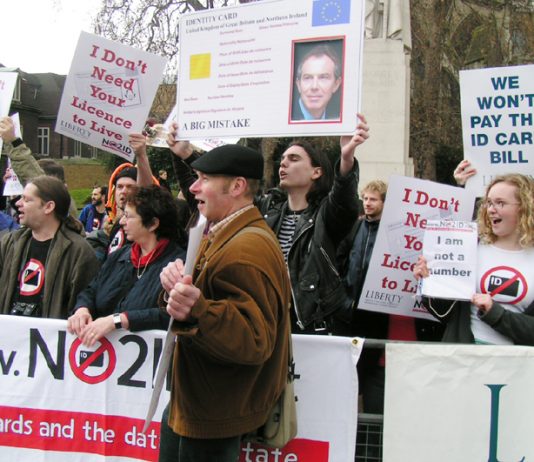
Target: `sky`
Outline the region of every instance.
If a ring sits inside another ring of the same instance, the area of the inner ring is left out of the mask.
[[[91,22],[99,11],[102,0],[10,0],[3,1],[0,9],[2,19],[0,27],[0,63],[7,67],[20,69],[25,72],[32,73],[42,73],[51,72],[64,75],[68,74],[78,39],[81,31],[92,32]]]

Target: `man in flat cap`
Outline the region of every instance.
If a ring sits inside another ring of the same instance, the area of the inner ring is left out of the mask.
[[[263,159],[260,153],[239,145],[226,145],[212,150],[190,164],[198,176],[189,189],[197,201],[199,212],[205,216],[209,226],[207,235],[200,247],[192,276],[183,274],[183,262],[179,260],[168,265],[161,275],[167,312],[174,318],[173,330],[177,335],[174,357],[171,399],[162,419],[159,461],[200,462],[236,462],[239,456],[241,436],[262,426],[285,385],[288,372],[288,348],[290,285],[283,256],[276,238],[253,203],[263,172]]]

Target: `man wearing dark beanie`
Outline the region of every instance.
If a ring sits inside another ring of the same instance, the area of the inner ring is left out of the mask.
[[[234,462],[239,459],[241,436],[257,429],[265,423],[269,413],[285,386],[288,370],[290,285],[283,257],[276,238],[253,203],[263,172],[263,157],[257,152],[239,145],[226,145],[213,150],[191,163],[199,178],[188,188],[198,202],[198,210],[207,218],[209,230],[199,249],[192,275],[185,275],[181,259],[169,264],[161,274],[166,311],[174,318],[172,329],[177,336],[173,362],[173,377],[170,403],[162,418],[159,460],[165,462]]]

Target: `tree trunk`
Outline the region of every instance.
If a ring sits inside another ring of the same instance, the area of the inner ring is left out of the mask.
[[[440,113],[440,85],[443,38],[445,34],[445,17],[449,0],[411,0],[411,19],[413,50],[412,55],[412,85],[410,149],[414,162],[415,176],[432,180],[436,179],[436,153],[440,143],[442,127]]]

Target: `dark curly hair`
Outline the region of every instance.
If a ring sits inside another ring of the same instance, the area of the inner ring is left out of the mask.
[[[137,213],[141,218],[143,226],[148,227],[153,224],[155,218],[159,219],[159,225],[155,231],[155,233],[158,239],[165,238],[178,241],[182,244],[185,232],[179,224],[178,210],[175,201],[169,192],[155,184],[149,187],[143,187],[133,186],[126,199],[126,203],[135,207]]]

